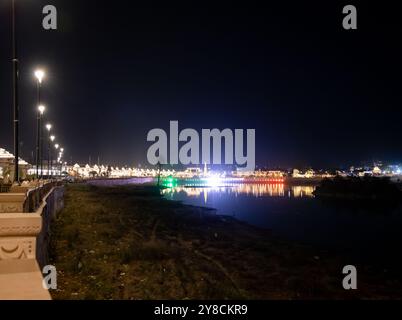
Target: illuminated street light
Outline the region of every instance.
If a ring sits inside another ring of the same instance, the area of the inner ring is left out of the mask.
[[[37,69],[39,70],[36,70],[34,74],[35,74],[35,76],[37,79],[39,83],[40,84],[41,84],[43,79],[45,75],[45,74],[43,70]]]
[[[40,129],[39,130],[39,151],[40,169],[40,178],[43,178],[43,136],[42,125],[43,115],[46,109],[45,106],[41,105],[38,106],[39,116],[39,124],[38,124]]]
[[[51,138],[50,133],[52,126],[52,125],[48,123],[46,126],[46,128],[48,132],[48,159],[47,174],[48,178],[50,177],[51,165]]]
[[[46,108],[42,105],[41,100],[41,87],[43,79],[45,75],[44,71],[39,69],[34,72],[35,77],[37,80],[37,103],[38,107],[37,120],[37,136],[36,169],[36,175],[38,179],[39,177],[39,163],[41,167],[41,177],[43,172],[42,157],[42,134],[41,119]]]
[[[60,147],[59,158],[58,160],[60,167],[59,166],[60,171],[60,175],[62,175],[63,168],[61,158],[62,160],[64,149],[63,147]]]
[[[54,142],[55,138],[55,136],[53,135],[50,136],[49,146],[49,150],[50,164],[50,175],[51,179],[53,175],[53,162],[51,148],[51,143]]]
[[[59,148],[59,144],[55,144],[55,149],[58,150]],[[59,162],[59,159],[57,159],[57,164]],[[56,164],[56,169],[57,167],[57,166]]]
[[[40,100],[38,97],[38,101],[37,124],[37,135],[36,156],[36,178],[39,179],[39,165],[41,168],[41,177],[42,175],[42,136],[42,127],[41,123],[42,121],[42,117],[45,111],[46,107],[40,104]]]
[[[38,105],[38,110],[41,116],[42,115],[43,115],[46,108],[44,107],[46,106],[41,105],[39,107]]]

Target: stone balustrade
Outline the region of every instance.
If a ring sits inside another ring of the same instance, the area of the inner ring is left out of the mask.
[[[0,215],[0,261],[10,259],[36,259],[36,236],[40,233],[42,226],[42,217],[38,214],[32,214],[12,213],[10,214],[4,214]]]
[[[0,196],[0,215],[3,213],[12,213],[25,212],[25,209],[26,193],[1,193]]]
[[[64,186],[58,186],[54,183],[48,183],[39,187],[16,190],[11,190],[11,192],[0,196],[0,299],[32,299],[37,300],[50,299],[50,293],[42,287],[42,268],[48,264],[48,252],[50,240],[50,226],[52,220],[63,207]],[[29,210],[34,207],[34,211]]]

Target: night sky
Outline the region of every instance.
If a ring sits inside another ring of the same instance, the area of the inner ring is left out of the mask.
[[[35,142],[36,89],[33,72],[39,65],[47,71],[43,92],[43,103],[49,108],[46,117],[54,126],[57,139],[66,149],[66,160],[87,164],[90,155],[94,164],[100,156],[101,163],[116,165],[146,165],[147,137],[148,130],[160,127],[168,130],[170,120],[178,120],[181,129],[256,128],[256,165],[275,167],[335,167],[376,160],[402,162],[402,93],[401,89],[402,55],[400,11],[383,1],[361,4],[355,1],[323,1],[319,4],[308,1],[294,1],[228,2],[164,1],[162,5],[152,1],[48,0],[44,1],[16,0],[18,4],[22,157],[31,163]],[[12,86],[10,0],[0,3],[0,146],[13,152],[12,117]],[[58,31],[45,31],[42,27],[42,7],[51,3],[58,8]],[[342,7],[347,4],[355,4],[358,12],[358,30],[345,31],[342,27]]]

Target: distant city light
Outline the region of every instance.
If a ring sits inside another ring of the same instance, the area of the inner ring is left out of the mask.
[[[222,180],[221,181],[220,177],[216,176],[212,176],[207,178],[207,185],[210,187],[217,187],[221,184]]]

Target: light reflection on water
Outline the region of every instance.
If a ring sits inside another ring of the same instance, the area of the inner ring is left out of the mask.
[[[191,205],[215,208],[217,214],[232,216],[240,220],[262,228],[272,229],[273,233],[287,239],[309,244],[327,249],[331,248],[349,254],[353,257],[362,257],[375,261],[383,261],[389,269],[394,263],[394,253],[402,251],[402,207],[390,209],[386,215],[384,207],[373,207],[373,212],[367,212],[367,207],[357,207],[335,202],[325,202],[313,196],[314,186],[290,186],[282,184],[239,184],[222,187],[201,187],[197,188],[180,186],[163,190],[164,197],[169,200],[175,200]]]
[[[175,198],[176,194],[181,194],[187,197],[194,197],[198,198],[203,197],[205,205],[208,202],[208,195],[213,194],[231,194],[236,196],[241,194],[254,196],[255,197],[277,197],[300,198],[310,198],[314,197],[313,192],[316,188],[313,186],[289,186],[282,184],[239,184],[239,185],[220,187],[197,187],[199,188],[181,186],[167,189],[165,189],[161,192],[168,198]]]

